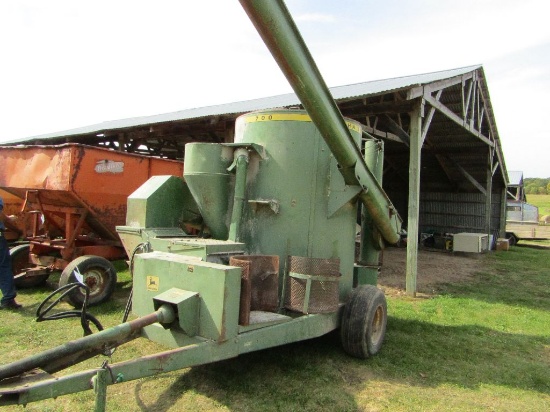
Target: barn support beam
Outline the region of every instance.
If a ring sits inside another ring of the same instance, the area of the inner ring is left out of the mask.
[[[432,106],[430,109],[422,127],[421,139],[422,145],[423,145],[427,135],[432,120],[435,113],[435,108]],[[435,96],[436,101],[439,101],[441,97],[443,91],[441,88],[436,94],[436,98]]]
[[[460,165],[452,159],[448,158],[455,166],[464,177],[475,187],[479,190],[482,194],[487,195],[487,192],[485,187],[484,187],[469,173]]]
[[[485,233],[487,233],[489,237],[488,239],[490,240],[490,236],[492,233],[491,229],[492,207],[492,191],[493,163],[494,151],[490,147],[488,151],[487,172],[486,193],[485,200],[486,198],[485,213]],[[491,246],[489,243],[489,249]]]
[[[505,237],[506,229],[506,222],[507,200],[507,190],[506,186],[504,186],[501,193],[501,213],[500,218],[499,233],[499,237]]]
[[[363,123],[362,127],[363,131],[377,137],[383,138],[389,140],[395,141],[401,143],[403,143],[401,139],[397,136],[392,133],[378,129],[377,126],[378,121],[378,117],[375,117],[375,121],[371,123],[369,115],[363,120],[359,120]],[[373,123],[373,125],[370,124]]]
[[[465,119],[461,118],[444,105],[436,100],[435,98],[428,94],[425,94],[424,97],[429,104],[434,107],[438,110],[448,118],[471,133],[476,137],[490,146],[494,146],[494,143],[487,137],[483,135],[481,131],[476,129],[471,121],[469,122]]]
[[[402,143],[409,147],[410,145],[410,137],[404,129],[396,122],[389,116],[387,115],[388,114],[384,115],[384,121],[385,121],[390,132],[397,136]]]
[[[406,277],[406,292],[408,296],[416,297],[418,258],[419,220],[420,188],[421,154],[422,142],[422,122],[424,101],[421,99],[410,114],[410,142],[409,175],[408,214],[407,233],[407,254]]]

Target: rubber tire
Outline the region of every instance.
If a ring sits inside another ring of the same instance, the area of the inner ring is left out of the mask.
[[[376,354],[381,348],[385,335],[387,320],[387,305],[385,297],[382,291],[373,285],[361,285],[353,290],[345,307],[343,312],[340,330],[340,336],[343,348],[345,352],[354,357],[365,359]]]
[[[73,272],[77,268],[84,278],[84,282],[90,287],[90,293],[87,305],[91,306],[100,304],[108,300],[112,294],[115,288],[117,280],[116,270],[111,262],[102,257],[90,255],[85,255],[77,258],[70,262],[63,271],[60,277],[59,283],[59,287],[72,283],[78,282]],[[77,308],[82,307],[85,297],[85,290],[82,288],[74,288],[66,297],[70,304]]]
[[[515,235],[511,234],[507,234],[506,237],[508,240],[509,246],[513,246],[517,245],[518,241],[519,241],[517,237]]]
[[[21,244],[10,249],[10,253],[12,270],[13,275],[15,276],[22,272],[23,269],[29,266],[29,256],[30,244]],[[26,276],[21,278],[15,279],[15,286],[20,289],[36,287],[44,284],[50,275],[48,273],[43,275],[31,276]]]

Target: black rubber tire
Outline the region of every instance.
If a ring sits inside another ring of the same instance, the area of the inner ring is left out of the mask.
[[[511,234],[506,234],[506,239],[508,239],[509,246],[513,246],[517,245],[517,244],[519,240],[515,235],[510,233]]]
[[[13,276],[19,275],[22,271],[30,266],[29,259],[29,254],[30,244],[21,244],[10,249],[11,264]],[[15,287],[21,289],[39,286],[45,283],[49,276],[49,274],[43,274],[45,275],[30,276],[26,276],[15,279]]]
[[[77,267],[84,279],[84,283],[90,288],[90,293],[88,302],[88,306],[98,305],[108,300],[112,294],[115,288],[117,280],[116,270],[111,262],[104,258],[98,256],[86,255],[77,258],[70,262],[63,271],[60,277],[59,283],[59,287],[64,286],[68,284],[77,282],[74,271]],[[82,307],[85,297],[85,288],[74,288],[66,297],[70,303],[76,308]]]
[[[385,335],[387,320],[387,305],[385,297],[382,291],[373,285],[361,285],[353,290],[345,307],[343,312],[340,330],[340,335],[343,348],[350,355],[355,357],[364,359],[376,354],[381,348]]]

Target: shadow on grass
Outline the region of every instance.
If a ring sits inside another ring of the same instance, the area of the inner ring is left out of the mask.
[[[533,241],[532,241],[528,243],[525,242],[519,243],[514,247],[523,248],[528,248],[540,250],[550,250],[550,245],[546,244],[548,243],[546,242],[542,244],[539,244]]]
[[[232,410],[246,410],[355,411],[359,409],[355,400],[358,393],[368,389],[369,381],[383,381],[402,385],[434,388],[444,384],[475,390],[486,384],[550,394],[550,363],[542,361],[545,345],[550,345],[550,338],[508,334],[477,326],[449,327],[391,317],[388,324],[388,330],[383,348],[378,355],[368,360],[360,360],[344,355],[336,332],[320,338],[244,355],[234,359],[196,367],[185,372],[158,397],[154,405],[146,405],[140,398],[141,384],[135,387],[135,397],[142,410],[166,411],[186,393],[199,393]]]
[[[348,385],[341,375],[341,366],[348,357],[341,352],[337,335],[333,333],[323,337],[247,354],[232,359],[194,367],[182,373],[170,387],[166,388],[164,392],[155,396],[157,400],[152,404],[145,404],[146,395],[141,394],[141,384],[135,387],[135,398],[142,411],[168,411],[185,394],[200,394],[231,410],[256,411],[355,411],[359,410],[353,394],[349,391]]]
[[[487,328],[474,325],[456,326],[443,326],[425,322],[408,320],[391,317],[388,322],[388,332],[382,355],[375,359],[376,364],[380,366],[386,376],[396,379],[408,378],[417,384],[435,386],[446,383],[468,388],[475,389],[484,384],[488,384],[535,391],[550,395],[550,379],[548,358],[544,361],[545,346],[550,345],[550,337],[542,337],[503,333]]]

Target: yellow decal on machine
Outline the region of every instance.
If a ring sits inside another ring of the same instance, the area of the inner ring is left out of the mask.
[[[311,122],[312,120],[308,114],[300,113],[259,113],[250,115],[245,118],[245,123],[250,123],[272,121],[288,121]],[[349,130],[360,133],[362,132],[361,126],[357,123],[350,121],[346,121],[346,125]]]
[[[346,121],[346,124],[349,130],[359,133],[363,132],[359,124],[350,121]]]
[[[159,277],[155,276],[147,276],[146,279],[146,289],[150,291],[158,291],[159,289]]]
[[[247,123],[267,121],[292,121],[311,122],[311,118],[307,114],[299,113],[262,113],[258,113],[246,117],[245,120]]]

